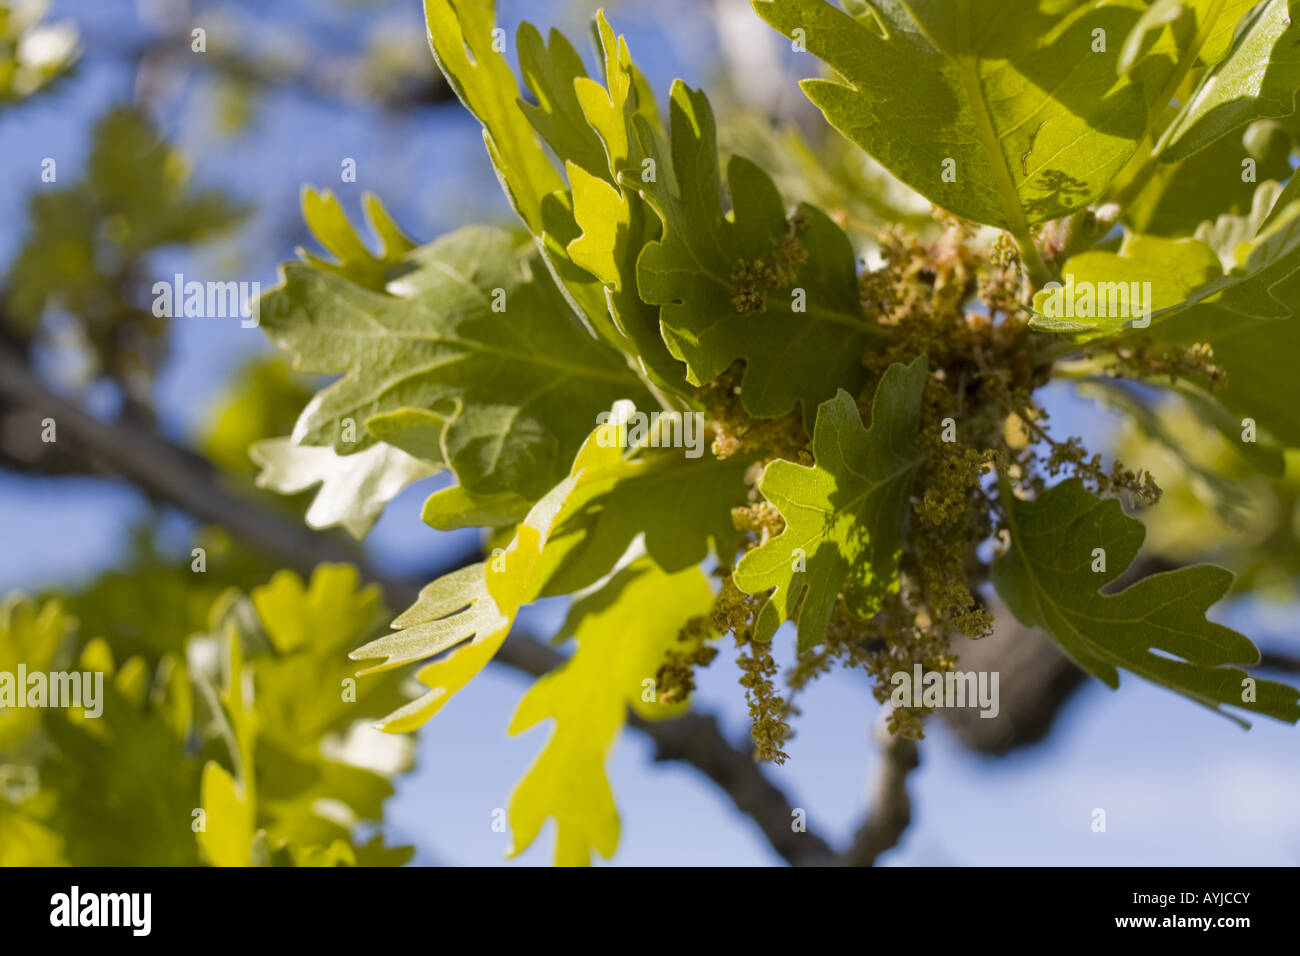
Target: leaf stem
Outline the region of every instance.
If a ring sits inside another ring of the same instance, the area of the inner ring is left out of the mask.
[[[1048,283],[1054,280],[1056,276],[1048,266],[1042,257],[1031,235],[1026,231],[1022,233],[1011,233],[1019,248],[1022,263],[1035,290],[1040,289]]]

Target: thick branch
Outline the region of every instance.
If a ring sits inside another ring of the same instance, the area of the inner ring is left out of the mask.
[[[386,577],[369,566],[360,551],[334,535],[313,530],[283,514],[224,488],[212,464],[135,423],[104,422],[50,392],[10,350],[0,348],[0,397],[56,422],[58,444],[70,442],[94,470],[123,477],[154,497],[164,500],[205,522],[224,527],[230,533],[305,575],[322,561],[346,561],[357,565],[366,578],[380,583],[391,606],[406,607],[415,601],[419,585]],[[632,725],[655,741],[657,761],[680,761],[693,766],[719,786],[742,813],[752,819],[779,855],[793,865],[829,863],[833,855],[827,843],[813,832],[793,832],[793,809],[784,794],[764,776],[748,751],[730,744],[712,715],[694,714],[673,721],[651,722],[633,718]],[[532,676],[541,676],[565,659],[546,644],[516,631],[504,644],[494,660]]]

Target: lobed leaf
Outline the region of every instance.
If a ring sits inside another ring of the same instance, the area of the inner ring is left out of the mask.
[[[556,865],[588,865],[593,848],[608,860],[617,848],[621,823],[603,764],[631,709],[645,719],[661,719],[679,714],[686,705],[662,703],[648,690],[669,649],[685,649],[678,636],[689,620],[707,613],[714,597],[703,571],[694,567],[669,575],[651,561],[642,559],[622,570],[598,591],[573,604],[562,634],[573,634],[578,646],[567,663],[539,679],[522,699],[508,729],[511,734],[518,734],[549,718],[555,723],[547,743],[511,795],[507,813],[515,837],[509,855],[521,854],[535,840],[547,818],[556,819]]]
[[[787,523],[784,532],[743,556],[733,575],[740,590],[753,594],[775,590],[759,611],[755,639],[768,641],[783,622],[797,615],[799,650],[809,649],[822,641],[837,599],[842,592],[852,611],[866,618],[878,610],[881,600],[898,586],[898,561],[906,526],[912,480],[924,457],[916,443],[927,372],[926,358],[922,356],[909,365],[892,364],[880,381],[873,403],[870,429],[863,427],[860,412],[850,395],[843,391],[819,408],[813,439],[814,467],[806,467],[781,459],[768,464],[758,486],[764,497],[776,506]]]
[[[574,115],[571,92],[555,78],[585,75],[580,59],[560,34],[553,33],[549,55],[532,27],[521,27],[518,38],[521,64],[528,79],[541,91],[546,83],[554,84],[550,91],[538,92],[539,106],[521,102],[517,82],[498,42],[505,34],[495,27],[495,0],[424,0],[430,43],[439,66],[464,106],[482,123],[488,153],[511,204],[537,242],[547,267],[552,270],[567,302],[596,337],[629,353],[625,335],[611,317],[603,285],[569,259],[564,246],[579,233],[572,206],[561,177],[539,141],[533,123],[565,149],[578,142],[575,154],[590,157],[598,146],[590,130],[584,130]]]
[[[1102,500],[1088,492],[1077,478],[1056,485],[1034,501],[1019,500],[1004,482],[1002,495],[1011,546],[993,564],[992,578],[997,591],[1022,625],[1045,629],[1080,667],[1115,689],[1121,667],[1249,726],[1220,707],[1230,705],[1293,723],[1300,718],[1300,691],[1280,683],[1252,679],[1243,669],[1227,665],[1250,665],[1259,662],[1259,652],[1247,637],[1205,618],[1207,609],[1226,594],[1234,578],[1230,571],[1205,564],[1145,577],[1116,593],[1099,593],[1100,588],[1116,579],[1135,559],[1145,534],[1142,523],[1125,515],[1118,500]]]
[[[257,485],[284,494],[294,494],[320,485],[306,516],[307,524],[315,528],[343,527],[357,540],[365,537],[389,501],[411,484],[440,471],[439,467],[386,444],[378,443],[357,454],[342,456],[329,447],[294,444],[289,437],[258,441],[249,448],[249,455],[261,470],[256,480]]]
[[[379,726],[395,733],[422,725],[487,664],[507,637],[519,608],[539,598],[584,588],[608,574],[642,534],[647,555],[666,573],[677,573],[706,559],[712,538],[720,555],[734,552],[734,535],[727,526],[731,507],[744,501],[744,460],[713,464],[710,459],[689,460],[677,452],[648,453],[649,435],[632,451],[621,446],[618,427],[633,412],[629,403],[620,403],[609,422],[598,425],[576,455],[569,475],[533,506],[507,546],[489,559],[440,578],[423,589],[416,604],[392,623],[397,632],[373,641],[350,654],[354,660],[385,658],[361,673],[374,673],[451,651],[421,670],[416,677],[430,689],[424,696],[391,714]]]
[[[481,226],[460,230],[410,254],[392,274],[384,293],[300,262],[283,266],[284,283],[263,297],[262,326],[277,344],[293,353],[298,369],[344,376],[316,396],[300,416],[292,440],[298,445],[329,445],[344,457],[366,451],[379,440],[368,428],[373,420],[387,443],[451,469],[470,493],[489,495],[511,492],[532,502],[558,481],[599,411],[624,398],[643,401],[647,396],[637,376],[616,352],[591,338],[575,321],[556,287],[535,259],[520,261],[507,234]],[[344,425],[353,422],[355,442]]]
[[[661,328],[670,352],[686,363],[692,384],[705,384],[742,358],[746,363],[740,400],[754,417],[780,417],[800,403],[806,424],[811,428],[818,405],[842,387],[856,391],[866,379],[860,355],[886,334],[867,319],[860,303],[854,252],[846,234],[817,208],[801,204],[791,218],[770,177],[748,160],[734,156],[727,167],[731,214],[724,209],[715,124],[706,96],[678,81],[671,95],[671,164],[660,154],[654,130],[644,118],[635,118],[641,149],[657,163],[657,179],[647,182],[624,174],[623,185],[637,185],[664,223],[663,239],[647,244],[638,261],[637,276],[641,298],[660,307]]]

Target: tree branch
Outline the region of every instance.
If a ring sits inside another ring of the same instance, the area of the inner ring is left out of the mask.
[[[883,762],[876,783],[868,815],[855,833],[851,846],[838,861],[844,866],[872,866],[880,855],[898,844],[911,821],[911,801],[906,788],[908,775],[920,764],[917,741],[890,732],[885,725],[886,710],[876,728],[876,736],[882,752]]]
[[[1267,669],[1287,673],[1300,673],[1300,658],[1276,651],[1264,650],[1261,654],[1261,659],[1257,667],[1263,669]]]
[[[224,527],[228,532],[306,576],[321,562],[343,561],[357,565],[364,577],[380,584],[391,607],[405,608],[415,602],[420,585],[384,576],[371,567],[360,550],[333,534],[313,530],[294,519],[224,487],[212,463],[133,422],[103,422],[48,390],[10,349],[0,348],[0,397],[56,422],[57,446],[69,439],[93,471],[122,477],[151,496],[167,502],[205,522]],[[654,741],[656,761],[681,761],[699,770],[724,791],[740,812],[750,818],[779,855],[794,866],[831,863],[834,855],[826,841],[814,833],[792,830],[793,809],[784,793],[766,778],[748,750],[736,747],[725,738],[715,716],[695,713],[671,721],[651,722],[632,716],[631,725]],[[566,659],[547,645],[515,629],[493,660],[529,675],[541,676]]]

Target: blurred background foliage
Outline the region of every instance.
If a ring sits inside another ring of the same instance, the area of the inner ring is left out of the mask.
[[[271,265],[310,240],[285,169],[313,168],[321,183],[337,183],[339,149],[304,145],[314,158],[287,166],[263,145],[277,123],[277,144],[322,129],[364,144],[368,181],[423,241],[474,218],[512,226],[471,123],[436,72],[414,1],[336,0],[267,4],[238,0],[0,1],[0,117],[10,138],[42,103],[72,110],[81,134],[48,156],[39,145],[0,254],[0,344],[58,393],[103,420],[141,425],[175,444],[240,498],[301,523],[313,495],[277,496],[256,489],[249,445],[289,433],[314,387],[268,353],[260,336],[182,329],[151,311],[152,283],[190,266],[211,277],[256,275],[273,284]],[[307,581],[225,530],[185,517],[146,488],[146,504],[113,567],[9,596],[0,610],[0,669],[102,669],[109,700],[99,721],[62,709],[0,711],[0,864],[401,864],[415,851],[392,844],[382,824],[395,781],[414,766],[411,738],[378,736],[368,725],[402,699],[403,671],[351,687],[348,651],[374,636],[389,620],[380,595],[347,566],[324,564]],[[676,17],[642,3],[607,1],[614,23],[656,23],[669,55],[640,50],[656,80],[678,74],[708,86],[724,122],[722,143],[769,169],[786,198],[818,204],[849,230],[865,257],[890,223],[933,236],[929,205],[812,117],[780,47],[740,0],[697,0]],[[1294,609],[1300,566],[1300,460],[1290,457],[1281,476],[1261,475],[1181,397],[1112,380],[1099,382],[1082,371],[1075,388],[1116,458],[1151,469],[1166,494],[1160,506],[1140,511],[1149,531],[1144,568],[1209,559],[1236,571],[1239,596]],[[43,442],[27,409],[0,401],[0,467],[29,479],[118,478],[102,457]],[[1221,203],[1190,161],[1171,172],[1170,189],[1130,215],[1188,235]],[[1265,179],[1290,176],[1300,129],[1294,121],[1253,126],[1244,138]],[[478,553],[482,543],[462,537],[397,548],[404,574],[419,582]],[[581,37],[597,2],[554,0],[521,12]],[[1102,408],[1143,408],[1121,428]],[[1273,666],[1295,670],[1296,663],[1263,641]],[[461,123],[471,132],[467,148],[441,132]],[[177,366],[208,375],[202,382],[172,380]],[[1250,197],[1243,192],[1232,209],[1246,215]]]

